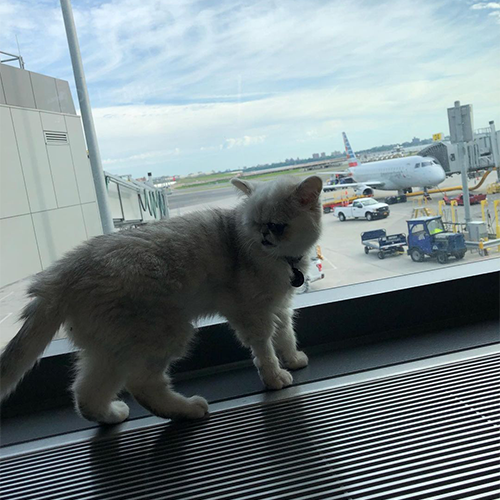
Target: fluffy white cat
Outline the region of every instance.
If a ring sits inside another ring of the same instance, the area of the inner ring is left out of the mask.
[[[292,377],[288,370],[307,366],[307,356],[296,348],[291,305],[294,287],[301,285],[307,264],[305,256],[319,239],[321,212],[319,198],[323,184],[319,177],[313,176],[300,182],[288,177],[265,183],[255,183],[233,178],[232,183],[246,195],[237,208],[208,210],[94,238],[84,243],[36,276],[29,290],[32,300],[22,313],[24,323],[15,338],[7,345],[0,358],[0,385],[2,398],[11,393],[25,373],[33,366],[61,325],[65,324],[69,339],[79,348],[79,360],[73,388],[76,409],[84,418],[104,423],[119,423],[128,417],[129,407],[116,396],[125,386],[139,403],[160,417],[201,418],[208,412],[208,403],[201,397],[186,398],[173,390],[167,373],[170,362],[185,355],[195,332],[193,324],[199,318],[217,314],[225,316],[242,344],[250,348],[263,383],[269,388],[279,389],[292,384]]]

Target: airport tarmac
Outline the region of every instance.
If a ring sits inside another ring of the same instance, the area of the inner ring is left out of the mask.
[[[387,256],[384,260],[378,259],[376,251],[366,255],[361,240],[361,233],[373,229],[385,229],[387,234],[402,233],[408,234],[407,221],[412,215],[414,209],[425,206],[433,213],[438,214],[438,203],[444,196],[440,193],[431,194],[431,200],[423,205],[422,196],[410,197],[407,202],[390,206],[391,214],[387,219],[368,221],[361,219],[351,219],[341,222],[331,214],[324,214],[322,235],[319,242],[324,258],[323,264],[325,278],[312,284],[310,290],[317,290],[434,269],[443,266],[434,260],[426,258],[422,263],[413,262],[407,254]],[[181,215],[194,211],[214,207],[231,208],[239,202],[240,196],[231,188],[217,189],[217,194],[209,192],[177,193],[168,200],[172,216]],[[468,251],[464,259],[459,262],[451,258],[445,266],[465,264],[473,260],[500,257],[496,247],[487,257],[482,257],[476,252]],[[461,177],[456,175],[441,184],[442,189],[461,185]],[[475,193],[484,193],[488,185],[497,179],[496,173],[492,172],[486,181]],[[482,220],[481,205],[472,205],[471,214],[473,220]],[[494,220],[493,205],[494,199],[500,199],[500,194],[488,195],[490,216]],[[375,191],[375,198],[382,202],[385,197],[398,193],[387,191]],[[325,200],[344,195],[345,190],[324,194]],[[458,221],[465,221],[464,207],[457,207]],[[444,210],[444,220],[451,221],[451,211],[448,205]],[[457,196],[461,190],[447,192],[449,197]],[[320,172],[314,172],[325,180],[330,177]],[[197,203],[186,204],[182,198],[186,198]],[[471,179],[469,186],[475,185],[478,181]],[[304,178],[314,173],[304,173]],[[347,191],[352,197],[352,190]]]
[[[407,232],[407,219],[411,218],[413,209],[419,207],[419,197],[408,198],[408,202],[390,206],[391,214],[387,219],[368,221],[361,219],[351,219],[341,222],[331,214],[325,214],[322,221],[323,229],[319,243],[324,257],[323,264],[325,278],[312,284],[309,291],[318,290],[440,268],[444,266],[464,265],[472,261],[487,259],[499,259],[498,246],[491,250],[489,256],[482,257],[476,252],[468,251],[464,259],[459,262],[451,258],[447,264],[442,265],[428,258],[422,263],[413,262],[407,254],[388,256],[382,260],[378,258],[375,251],[365,255],[360,236],[363,231],[375,229],[385,229],[388,234]],[[210,207],[231,208],[241,200],[235,188],[229,187],[215,190],[176,193],[169,198],[170,215],[173,217],[197,210],[205,210]],[[25,292],[30,280],[26,279],[0,289],[0,349],[16,333],[19,327],[17,320],[20,311],[27,301]],[[425,205],[434,213],[438,213],[438,203],[443,197],[442,193],[432,194],[432,200]],[[460,176],[455,176],[446,180],[441,186],[442,188],[460,185]],[[500,194],[488,195],[489,204],[488,208],[494,225],[493,201],[500,199]],[[481,220],[481,205],[472,205],[471,212],[473,220]],[[496,173],[492,173],[482,187],[474,192],[485,192],[487,184],[496,181]],[[396,193],[377,191],[374,197],[381,201],[387,196]],[[457,207],[459,221],[464,221],[464,207]],[[445,220],[451,220],[450,207],[445,207]],[[458,196],[460,190],[448,193],[449,197]],[[333,196],[341,196],[340,192],[335,192]],[[473,185],[478,181],[470,181],[469,186]],[[304,173],[305,178],[312,173]],[[328,175],[321,175],[325,180]]]
[[[325,279],[312,284],[311,290],[316,290],[429,270],[444,267],[435,260],[427,258],[421,263],[413,262],[406,253],[390,255],[381,261],[374,250],[366,255],[361,240],[361,232],[376,229],[385,229],[387,234],[408,233],[407,220],[412,217],[414,209],[426,207],[433,214],[439,214],[439,201],[443,199],[443,194],[436,193],[425,203],[422,196],[409,197],[406,203],[390,205],[390,216],[385,219],[368,221],[364,219],[351,219],[341,222],[332,213],[323,216],[323,230],[320,242],[324,257]],[[469,251],[461,262],[452,258],[443,266],[462,265],[475,260],[500,257],[497,246],[485,257],[481,257],[477,251]],[[488,195],[488,211],[494,228],[493,202],[500,199],[500,194]],[[461,185],[460,176],[454,176],[445,180],[439,187],[444,188]],[[471,220],[482,220],[481,205],[471,205]],[[491,173],[483,185],[474,193],[485,193],[488,185],[497,179],[496,173]],[[382,191],[375,191],[375,198],[383,202],[385,197],[398,193]],[[452,221],[450,206],[445,206],[443,212],[443,221]],[[457,221],[463,222],[465,218],[464,207],[457,207]],[[452,198],[459,194],[461,190],[446,193]],[[471,187],[477,183],[476,180],[468,182]]]

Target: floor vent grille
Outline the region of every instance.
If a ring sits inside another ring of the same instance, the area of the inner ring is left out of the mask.
[[[123,432],[118,436],[67,445],[4,459],[1,470],[1,499],[102,499],[109,500],[140,499],[275,500],[321,499],[378,500],[388,499],[455,500],[500,499],[499,456],[499,356],[492,355],[406,374],[313,393],[262,405],[250,405],[216,412],[206,421],[156,425]]]

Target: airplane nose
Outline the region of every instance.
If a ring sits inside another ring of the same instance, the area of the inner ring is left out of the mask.
[[[435,166],[429,173],[429,181],[430,185],[435,186],[439,185],[441,183],[445,180],[446,176],[444,169],[440,166]]]
[[[445,180],[446,176],[444,169],[441,167],[440,166],[437,170],[436,175],[437,173],[437,184],[439,184]]]

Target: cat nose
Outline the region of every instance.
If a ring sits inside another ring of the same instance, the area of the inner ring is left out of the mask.
[[[261,228],[261,232],[262,236],[266,237],[267,236],[271,233],[270,232],[267,226],[262,226]]]

